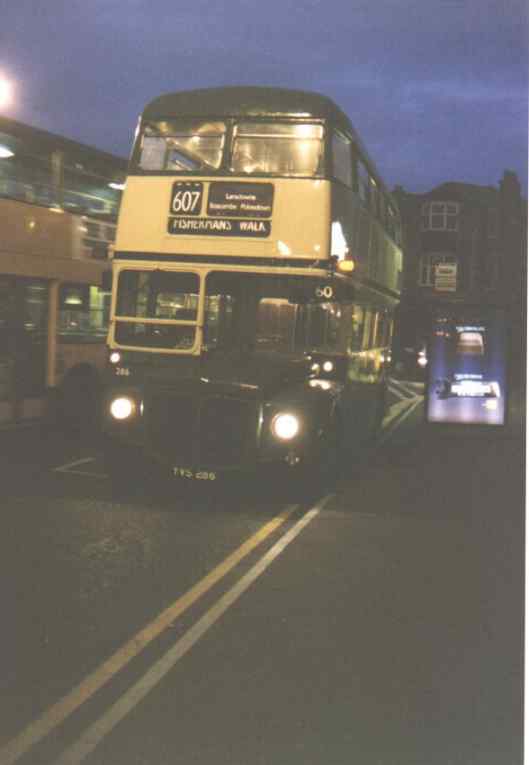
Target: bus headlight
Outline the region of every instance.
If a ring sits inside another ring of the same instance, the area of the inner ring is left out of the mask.
[[[300,422],[298,417],[291,413],[284,412],[276,415],[272,421],[271,426],[272,433],[279,439],[285,441],[293,439],[299,432],[300,428]]]
[[[136,410],[136,405],[134,400],[128,397],[117,397],[110,404],[110,413],[113,418],[119,420],[125,420],[133,416]]]
[[[121,354],[117,351],[112,351],[109,356],[109,360],[111,364],[118,364],[121,359]]]

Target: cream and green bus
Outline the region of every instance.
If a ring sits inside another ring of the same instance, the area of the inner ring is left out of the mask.
[[[399,302],[402,259],[398,210],[348,118],[329,98],[314,93],[264,87],[233,87],[173,93],[159,97],[146,106],[139,122],[119,216],[113,262],[113,282],[109,346],[109,377],[104,410],[107,466],[119,481],[157,464],[168,474],[187,480],[213,481],[226,472],[277,466],[288,472],[315,475],[354,459],[357,449],[374,436],[383,418],[394,309]]]

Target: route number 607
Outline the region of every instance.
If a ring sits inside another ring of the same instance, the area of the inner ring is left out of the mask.
[[[202,183],[192,183],[178,182],[173,185],[173,189],[170,212],[174,215],[195,215],[199,214],[201,209],[202,187]]]

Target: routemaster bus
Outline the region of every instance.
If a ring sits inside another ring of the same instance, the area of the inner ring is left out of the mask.
[[[126,160],[31,126],[0,116],[0,428],[48,417],[79,426],[95,422],[100,410],[101,374],[107,363],[106,342],[110,309],[110,292],[102,288],[102,275],[110,269],[109,250],[114,240],[121,185],[125,178]]]
[[[263,87],[231,87],[171,93],[149,102],[139,120],[119,216],[113,264],[113,282],[109,347],[109,381],[104,407],[107,464],[114,478],[126,481],[153,465],[183,480],[213,481],[226,472],[275,465],[293,473],[314,475],[354,456],[356,448],[374,436],[383,418],[393,312],[399,300],[402,265],[399,212],[348,117],[331,99],[315,93]]]
[[[0,229],[2,233],[0,245],[0,427],[49,417],[70,425],[94,422],[100,408],[99,395],[102,383],[101,377],[106,363],[106,340],[110,310],[110,293],[102,288],[103,273],[110,268],[107,251],[115,232],[115,220],[70,213],[60,208],[53,208],[0,197]]]

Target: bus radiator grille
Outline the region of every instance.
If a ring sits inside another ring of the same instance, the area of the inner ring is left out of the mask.
[[[235,467],[249,460],[255,454],[258,414],[255,402],[218,396],[205,399],[202,403],[200,412],[199,435],[199,448],[200,460],[205,465],[224,467]]]
[[[176,464],[184,466],[207,467],[236,467],[251,459],[255,453],[257,438],[258,408],[254,401],[218,396],[197,399],[189,396],[157,395],[151,398],[146,407],[148,438],[153,448],[165,454]]]
[[[176,464],[186,466],[191,465],[193,453],[193,433],[195,428],[196,414],[196,405],[190,397],[184,396],[178,397],[166,395],[158,395],[151,397],[146,407],[146,416],[148,439],[154,449],[166,455]]]

